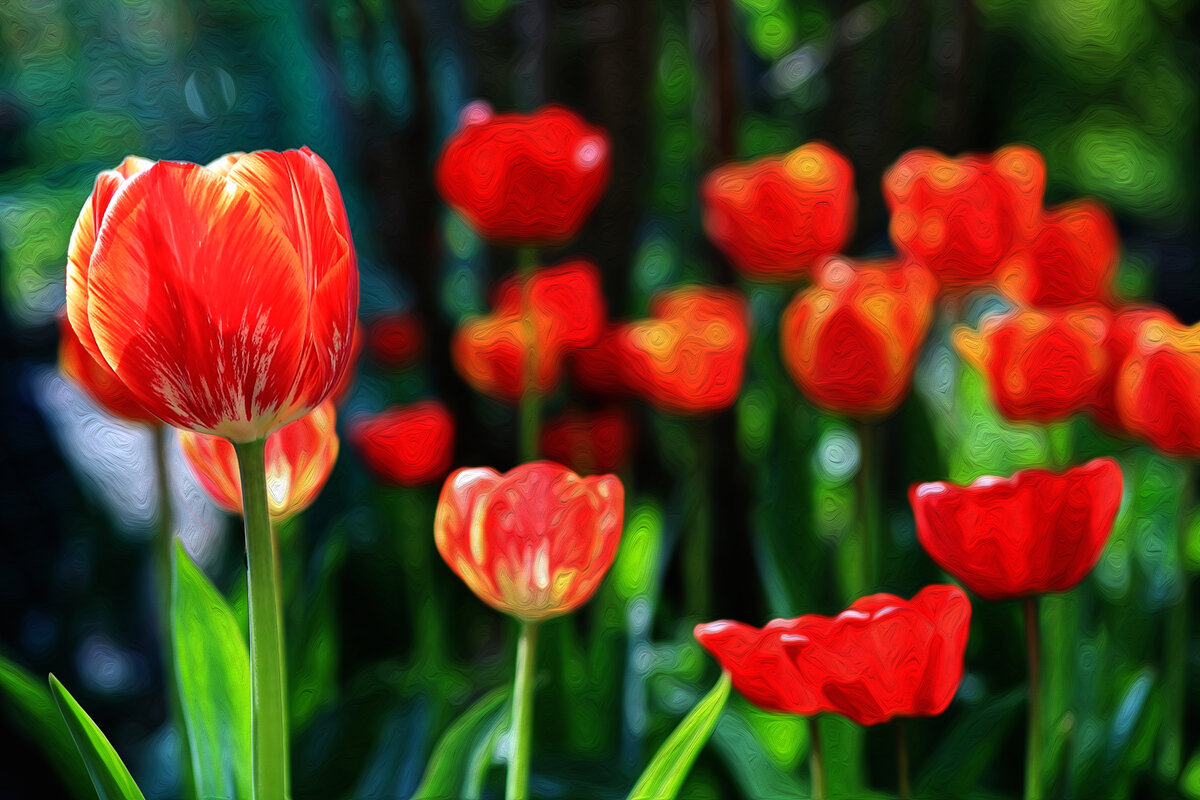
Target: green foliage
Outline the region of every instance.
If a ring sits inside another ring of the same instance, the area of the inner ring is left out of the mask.
[[[118,755],[104,735],[57,679],[54,675],[49,675],[49,682],[54,699],[72,737],[80,757],[87,769],[100,800],[146,800]]]

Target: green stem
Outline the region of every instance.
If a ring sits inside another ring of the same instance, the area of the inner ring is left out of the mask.
[[[1036,598],[1031,596],[1024,599],[1024,609],[1029,669],[1029,695],[1025,800],[1041,800],[1042,795],[1041,774],[1042,744],[1041,727],[1041,674],[1040,649]]]
[[[518,644],[511,716],[510,739],[510,757],[507,777],[506,800],[528,800],[528,792],[536,648],[537,642],[538,622],[522,621]]]
[[[859,420],[857,426],[860,459],[858,473],[857,497],[859,513],[859,524],[862,537],[862,592],[871,591],[878,581],[881,555],[880,526],[879,522],[880,514],[879,502],[881,490],[880,455],[878,446],[880,429],[878,424]]]
[[[268,511],[265,465],[265,438],[250,443],[235,443],[240,470],[248,563],[247,578],[251,663],[251,695],[253,800],[286,800],[289,796],[289,757],[285,697],[285,659],[284,655],[278,548]]]
[[[1177,515],[1176,543],[1179,575],[1181,583],[1180,596],[1168,611],[1164,664],[1164,718],[1157,766],[1160,776],[1172,783],[1177,779],[1182,765],[1184,720],[1184,711],[1186,703],[1185,684],[1187,664],[1189,629],[1188,599],[1187,542],[1194,475],[1191,463],[1184,465],[1184,480]]]
[[[519,407],[519,455],[522,462],[537,460],[540,450],[540,426],[542,399],[537,383],[538,367],[538,348],[536,324],[533,314],[531,293],[533,277],[537,269],[538,258],[536,249],[531,247],[521,247],[517,254],[519,278],[521,282],[523,323],[525,330],[525,341],[528,348],[523,361],[524,372]]]
[[[910,786],[909,765],[905,722],[903,718],[897,718],[895,722],[898,778],[898,795],[901,800],[911,800]]]
[[[708,419],[694,420],[693,440],[696,456],[695,462],[688,473],[690,506],[693,513],[692,528],[683,547],[686,613],[704,619],[709,616],[710,601],[712,597],[710,567],[712,546],[711,463],[711,433]]]
[[[810,767],[812,786],[812,800],[826,800],[826,780],[818,720],[816,716],[810,716],[808,721],[810,740]]]

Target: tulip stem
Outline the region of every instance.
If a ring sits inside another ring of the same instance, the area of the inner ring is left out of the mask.
[[[1026,767],[1025,800],[1041,800],[1042,795],[1041,774],[1042,743],[1041,728],[1041,671],[1038,614],[1036,598],[1029,596],[1024,599],[1024,609],[1029,669],[1027,754]]]
[[[693,439],[695,450],[695,458],[688,475],[688,499],[692,517],[692,525],[683,551],[684,593],[686,613],[703,619],[708,617],[712,595],[710,562],[712,555],[712,510],[711,497],[712,475],[712,453],[711,428],[708,420],[694,420]]]
[[[858,471],[858,490],[859,525],[862,537],[861,564],[862,576],[861,591],[855,593],[854,600],[863,593],[871,591],[878,582],[880,559],[879,503],[881,488],[878,447],[880,427],[875,423],[860,420],[857,424],[860,464]]]
[[[1172,783],[1177,779],[1182,765],[1184,717],[1186,703],[1185,680],[1187,669],[1189,631],[1188,600],[1187,541],[1193,492],[1194,466],[1185,462],[1183,487],[1176,516],[1176,543],[1178,563],[1178,579],[1182,582],[1178,600],[1168,611],[1164,660],[1164,718],[1157,765],[1160,776]]]
[[[826,780],[821,740],[819,728],[819,722],[817,716],[809,716],[808,721],[810,740],[810,767],[812,787],[812,800],[826,800]]]
[[[282,611],[278,543],[269,517],[265,467],[265,438],[253,442],[235,443],[241,479],[248,567],[247,572],[251,666],[252,772],[254,800],[286,800],[289,795],[289,756],[285,699],[285,660],[283,642]]]
[[[898,795],[901,800],[910,800],[911,795],[910,786],[909,764],[905,722],[903,718],[897,718],[895,724],[898,778]]]
[[[506,791],[506,800],[528,800],[528,792],[536,648],[539,623],[532,621],[522,621],[518,643],[510,728],[510,752]]]
[[[519,454],[521,462],[529,462],[538,459],[540,447],[540,421],[542,400],[538,384],[538,354],[537,329],[534,316],[532,292],[532,282],[537,269],[538,261],[537,250],[532,247],[522,247],[517,250],[518,275],[521,282],[524,343],[527,349],[522,363],[524,371],[519,406]]]

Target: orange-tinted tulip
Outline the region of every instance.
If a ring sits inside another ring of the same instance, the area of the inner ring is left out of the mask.
[[[804,145],[788,153],[747,162],[725,164],[711,171],[702,183],[703,220],[709,236],[738,270],[750,278],[787,280],[803,277],[819,259],[840,251],[853,229],[856,206],[852,167],[845,157],[826,144],[815,142]]]
[[[663,292],[655,297],[650,308],[654,318],[625,325],[620,332],[625,381],[629,387],[661,409],[672,413],[697,414],[719,411],[732,404],[740,392],[749,340],[746,305],[743,298],[733,291],[695,286]]]
[[[1071,590],[1090,572],[1099,558],[1111,532],[1121,501],[1123,481],[1120,466],[1111,458],[1101,458],[1059,474],[1044,470],[1028,470],[1015,473],[1011,478],[983,477],[966,486],[938,482],[912,486],[909,497],[915,515],[918,540],[934,561],[976,593],[990,601]]]
[[[1134,306],[1120,309],[1115,313],[1109,326],[1105,346],[1108,362],[1106,373],[1091,409],[1091,414],[1098,424],[1111,433],[1119,435],[1131,434],[1118,414],[1117,397],[1122,371],[1133,350],[1135,339],[1144,321],[1158,320],[1170,326],[1178,324],[1170,313],[1163,309],[1149,306]]]
[[[532,353],[535,365],[532,388],[541,394],[548,391],[560,381],[565,356],[573,350],[594,345],[602,332],[606,315],[598,269],[587,261],[573,261],[562,265],[537,271],[526,279],[514,278],[502,284],[493,314],[467,319],[456,332],[452,344],[452,355],[459,374],[479,392],[507,401],[519,400],[527,380],[527,360]]]
[[[1113,282],[1119,261],[1119,240],[1114,221],[1105,207],[1096,202],[1084,200],[1062,205],[1045,211],[1041,218],[1035,238],[1025,251],[1016,255],[1005,270],[1004,289],[1018,301],[1040,307],[1063,307],[1094,302],[1111,303]]]
[[[265,452],[267,494],[270,514],[274,519],[285,519],[302,511],[312,504],[326,483],[338,456],[339,442],[335,429],[336,415],[333,401],[329,399],[305,416],[278,429],[267,438]],[[217,506],[232,513],[242,513],[242,493],[237,455],[231,442],[221,437],[180,430],[179,439],[185,459],[201,484]]]
[[[454,421],[446,407],[437,401],[424,401],[412,405],[390,408],[380,413],[356,418],[350,425],[351,440],[369,468],[383,480],[403,486],[423,485],[441,479],[449,470],[453,459]]]
[[[1190,327],[1159,317],[1146,320],[1136,327],[1128,355],[1117,378],[1116,397],[1119,416],[1126,429],[1169,454],[1193,457],[1200,456],[1200,325]]]
[[[489,468],[462,468],[448,477],[441,494],[435,519],[435,540],[442,557],[476,595],[496,609],[526,621],[539,621],[571,612],[591,597],[615,558],[623,522],[624,488],[614,475],[582,478],[557,463],[543,461],[522,465],[502,475]]]
[[[118,170],[101,173],[72,234],[67,275],[67,310],[72,326],[93,357],[104,360],[149,412],[177,427],[245,442],[258,439],[316,407],[328,396],[349,364],[358,297],[358,273],[347,220],[335,179],[326,164],[307,148],[279,153],[265,151],[224,157],[208,167],[176,162],[127,161]]]
[[[892,261],[858,263],[833,257],[816,272],[814,286],[797,295],[784,314],[781,329],[783,361],[805,395],[823,408],[857,417],[872,417],[892,412],[906,396],[910,385],[914,366],[932,320],[936,282],[928,271],[915,264],[901,265]]]
[[[542,427],[540,450],[550,459],[566,464],[580,474],[594,474],[618,471],[628,462],[633,442],[632,422],[629,414],[618,408],[611,408],[592,413],[568,412],[557,419],[546,422]]]
[[[883,176],[883,191],[891,216],[890,235],[899,252],[932,270],[946,287],[959,288],[992,281],[1007,261],[1033,239],[1039,217],[1045,182],[1045,167],[1040,155],[1029,147],[1011,146],[990,155],[969,154],[954,160],[932,150],[915,150],[905,153]]]
[[[1087,409],[1095,403],[1108,370],[1108,358],[1105,345],[1110,319],[1107,309],[1098,306],[1061,312],[1025,310],[987,317],[977,334],[962,326],[955,331],[954,342],[959,352],[987,378],[993,402],[1006,417],[1016,420],[1053,421]]]
[[[436,182],[441,195],[483,237],[498,243],[544,245],[562,243],[576,235],[606,189],[610,170],[608,137],[602,129],[590,125],[569,109],[550,104],[530,114],[513,113],[494,115],[485,104],[473,104],[463,114],[463,125],[449,137],[436,165]]]
[[[367,325],[367,335],[368,349],[372,357],[382,365],[393,368],[402,368],[413,364],[420,356],[424,346],[424,332],[417,317],[409,313],[393,313],[375,318]]]
[[[98,361],[85,349],[64,313],[59,316],[60,343],[59,354],[59,368],[62,373],[86,391],[90,397],[113,415],[130,421],[153,425],[161,424],[160,420],[145,409],[105,362]]]

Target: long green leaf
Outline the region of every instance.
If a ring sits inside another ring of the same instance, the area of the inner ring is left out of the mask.
[[[411,800],[436,800],[440,798],[461,797],[465,766],[472,751],[480,740],[489,736],[509,692],[508,687],[501,687],[485,695],[459,717],[436,744],[422,780]]]
[[[174,562],[171,621],[181,703],[191,748],[193,773],[198,797],[251,798],[251,770],[250,671],[248,651],[238,622],[226,601],[177,541]]]
[[[69,730],[79,753],[87,769],[100,800],[144,800],[144,796],[114,749],[105,736],[52,673],[49,677],[50,687],[59,711]]]
[[[0,656],[0,690],[9,700],[18,724],[37,742],[43,753],[55,768],[55,772],[77,800],[94,800],[95,793],[89,775],[77,755],[71,733],[58,709],[47,685],[13,662]]]
[[[710,736],[722,712],[731,690],[731,677],[728,672],[723,672],[716,685],[693,709],[670,735],[645,770],[628,796],[628,800],[671,800],[677,795],[698,755]]]

